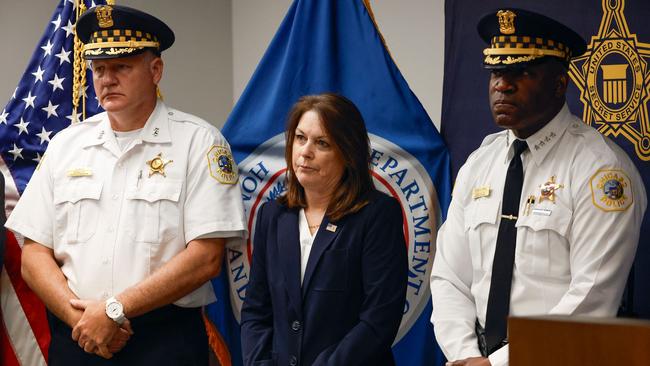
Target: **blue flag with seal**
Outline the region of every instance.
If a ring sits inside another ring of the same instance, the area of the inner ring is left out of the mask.
[[[368,4],[361,0],[296,0],[292,5],[248,85],[223,128],[223,133],[229,141],[241,175],[240,180],[251,238],[246,242],[227,248],[225,273],[213,283],[220,299],[231,299],[230,305],[227,301],[219,301],[208,310],[209,316],[217,323],[225,340],[229,342],[233,364],[241,364],[238,318],[249,278],[254,222],[261,203],[281,195],[285,191],[284,132],[286,118],[291,106],[303,95],[330,92],[342,94],[354,102],[362,113],[369,132],[372,148],[371,162],[375,187],[399,199],[404,213],[404,233],[408,247],[409,271],[407,297],[402,321],[393,348],[398,365],[436,365],[444,362],[436,344],[430,322],[431,307],[429,277],[435,246],[436,233],[450,200],[449,158],[446,147],[423,107],[411,90],[393,61],[375,24]]]
[[[637,166],[646,187],[650,187],[650,121],[648,111],[650,99],[650,28],[646,25],[650,12],[650,1],[606,0],[555,1],[541,2],[533,0],[503,0],[498,6],[502,8],[516,7],[544,14],[572,28],[587,41],[587,52],[571,61],[569,72],[571,80],[567,93],[567,100],[570,110],[604,135],[609,137],[625,150]],[[489,74],[482,66],[484,44],[477,33],[476,26],[481,16],[496,9],[494,3],[465,0],[447,1],[445,8],[445,60],[441,130],[450,152],[453,178],[472,151],[478,147],[485,136],[498,131],[490,113],[487,94]],[[650,278],[650,215],[646,214],[642,225],[639,245],[620,311],[622,315],[650,319],[650,294],[645,287]]]

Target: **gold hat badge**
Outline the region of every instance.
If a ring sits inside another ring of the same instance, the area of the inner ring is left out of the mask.
[[[515,33],[514,21],[516,14],[509,10],[501,10],[497,12],[497,15],[501,34],[509,35]]]
[[[172,160],[167,160],[165,161],[162,157],[162,153],[158,153],[157,156],[150,160],[146,162],[150,169],[149,173],[149,177],[156,173],[160,174],[166,178],[166,174],[164,170],[166,165],[174,161]]]
[[[109,28],[113,26],[114,24],[112,17],[112,7],[110,6],[98,6],[95,11],[98,21],[98,25],[102,28]]]

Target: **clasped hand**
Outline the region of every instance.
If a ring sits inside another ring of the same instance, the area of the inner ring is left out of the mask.
[[[106,315],[104,302],[100,301],[71,299],[70,303],[75,309],[83,311],[81,319],[77,322],[72,331],[72,337],[85,352],[97,354],[98,356],[109,359],[124,347],[130,337],[133,333],[128,319],[120,326]]]

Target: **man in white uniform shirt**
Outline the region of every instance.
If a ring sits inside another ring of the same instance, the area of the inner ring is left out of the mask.
[[[459,171],[446,221],[439,231],[431,279],[433,306],[432,320],[437,340],[451,365],[508,365],[507,317],[548,314],[582,315],[608,317],[616,315],[638,242],[640,226],[647,203],[645,190],[635,166],[618,146],[570,113],[565,101],[568,61],[586,51],[585,41],[571,29],[545,16],[517,9],[504,9],[482,18],[478,26],[479,33],[486,43],[484,66],[490,70],[489,99],[494,120],[504,131],[488,136]]]
[[[174,42],[174,34],[166,24],[148,14],[122,6],[98,6],[87,11],[77,22],[76,29],[84,45],[84,57],[92,62],[93,82],[100,103],[106,111],[60,132],[53,140],[6,226],[26,238],[22,254],[22,272],[26,281],[48,307],[52,340],[49,353],[49,365],[205,365],[208,361],[208,344],[200,308],[216,299],[209,280],[220,272],[226,238],[245,237],[246,231],[236,166],[226,141],[217,129],[197,117],[167,107],[157,96],[157,86],[164,72],[160,53]]]

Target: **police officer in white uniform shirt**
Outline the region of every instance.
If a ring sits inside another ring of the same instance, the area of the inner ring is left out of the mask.
[[[486,42],[484,65],[491,73],[489,84],[489,99],[494,121],[505,130],[487,137],[459,171],[446,221],[439,231],[431,279],[433,306],[432,321],[438,342],[451,365],[508,365],[507,316],[554,314],[612,317],[616,315],[638,242],[641,222],[647,203],[645,190],[638,172],[629,158],[618,146],[570,113],[565,101],[568,61],[586,51],[585,41],[571,29],[542,15],[517,9],[503,9],[482,18],[478,26],[479,33]]]
[[[226,238],[244,238],[246,231],[236,166],[227,143],[217,129],[197,117],[167,107],[157,96],[157,87],[163,72],[161,52],[173,44],[174,34],[165,23],[147,13],[121,6],[99,6],[90,9],[77,21],[76,29],[84,45],[83,55],[91,64],[95,90],[104,112],[63,130],[52,139],[46,154],[5,226],[25,237],[22,255],[22,272],[26,282],[48,307],[52,339],[49,354],[50,365],[202,365],[208,364],[208,344],[200,308],[216,299],[209,280],[220,272]]]

